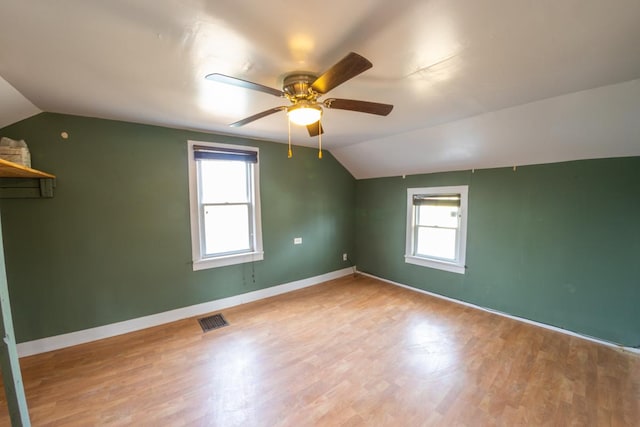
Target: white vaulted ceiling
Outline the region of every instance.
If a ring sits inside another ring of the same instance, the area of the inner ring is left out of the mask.
[[[381,117],[341,110],[325,110],[323,144],[358,178],[551,162],[587,158],[640,155],[640,1],[636,0],[394,0],[335,1],[253,0],[109,0],[0,0],[0,127],[42,110],[246,136],[282,142],[288,141],[286,115],[280,112],[239,128],[229,128],[227,124],[287,102],[267,94],[205,80],[206,74],[218,72],[280,89],[284,74],[298,69],[321,73],[352,50],[371,60],[373,68],[332,90],[329,96],[394,104],[391,115]],[[316,145],[304,128],[293,128],[293,142],[299,145]]]

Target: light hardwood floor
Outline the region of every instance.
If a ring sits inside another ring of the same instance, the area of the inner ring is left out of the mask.
[[[640,419],[640,356],[618,350],[400,288],[370,278],[350,276],[313,287],[222,311],[231,326],[203,334],[194,318],[109,339],[21,359],[24,382],[33,426],[362,426],[455,426],[518,425],[637,426]],[[3,393],[0,425],[10,425]]]

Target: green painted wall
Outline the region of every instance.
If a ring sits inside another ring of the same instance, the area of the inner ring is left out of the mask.
[[[356,260],[359,270],[411,286],[500,311],[628,346],[640,346],[640,157],[570,162],[510,168],[443,173],[356,181]],[[404,263],[407,188],[469,184],[469,206],[466,275],[461,275]]]
[[[640,346],[638,311],[640,287],[640,158],[603,159],[511,168],[456,172],[356,181],[328,152],[320,162],[314,149],[295,147],[294,159],[286,159],[286,145],[121,122],[44,113],[2,129],[0,135],[28,141],[34,166],[58,175],[54,198],[37,200],[0,199],[8,276],[17,340],[22,342],[108,324],[239,294],[334,271],[350,265],[340,259],[343,252],[354,255],[359,269],[377,276],[472,303],[629,346]],[[191,271],[187,171],[187,139],[260,146],[264,261],[195,272]],[[460,275],[404,263],[406,187],[470,184],[467,259],[468,273]],[[292,239],[303,236],[303,246],[293,246]],[[68,141],[59,137],[62,130],[70,134]]]
[[[8,275],[17,341],[22,342],[94,327],[218,299],[314,276],[348,267],[350,263],[342,261],[342,252],[354,253],[355,180],[327,151],[320,161],[315,150],[295,146],[293,159],[287,159],[287,147],[281,144],[128,123],[47,113],[43,113],[0,130],[2,136],[27,140],[34,167],[58,175],[54,199],[5,199],[0,201]],[[252,145],[260,147],[260,160],[264,261],[194,272],[191,263],[187,169],[187,139]],[[293,237],[303,236],[303,246],[293,246]],[[69,140],[60,138],[61,131],[69,132]]]

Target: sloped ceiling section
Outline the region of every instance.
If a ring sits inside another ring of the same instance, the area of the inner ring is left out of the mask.
[[[287,100],[256,91],[204,79],[208,73],[222,73],[281,90],[284,75],[294,71],[324,72],[352,50],[372,61],[374,67],[335,88],[325,96],[394,104],[394,110],[386,117],[325,108],[323,144],[357,177],[372,177],[568,160],[596,156],[640,155],[636,121],[627,118],[638,115],[636,80],[640,79],[640,0],[486,0],[480,1],[458,0],[324,0],[320,6],[299,0],[165,0],[100,0],[18,1],[0,0],[0,74],[23,98],[13,92],[0,101],[0,108],[15,112],[1,117],[19,117],[40,110],[238,135],[287,143],[287,115],[281,111],[235,129],[228,124],[263,111],[288,104]],[[311,147],[318,143],[302,127],[292,126],[292,143]]]
[[[416,174],[430,172],[476,169],[546,163],[583,159],[633,156],[640,155],[640,80],[627,82],[542,100],[519,106],[479,115],[466,119],[335,149],[331,153],[358,179]]]
[[[0,76],[0,128],[4,127],[34,115],[39,113],[42,111],[34,105],[19,92]]]

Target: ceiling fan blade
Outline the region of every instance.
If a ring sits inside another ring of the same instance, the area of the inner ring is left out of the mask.
[[[372,67],[372,63],[365,58],[358,54],[351,52],[319,77],[313,82],[312,87],[318,93],[323,94]]]
[[[320,122],[321,121],[316,122],[306,126],[308,130],[309,134],[310,137],[314,137],[320,135],[318,134],[324,133],[324,131]]]
[[[217,73],[213,73],[206,76],[205,78],[209,80],[227,84],[248,89],[254,90],[266,93],[279,97],[285,97],[284,93],[280,90],[266,86],[256,83],[233,77]]]
[[[384,116],[388,115],[392,110],[394,106],[389,104],[378,103],[372,102],[355,100],[330,98],[324,101],[324,106],[331,109],[337,109],[348,110]]]
[[[256,114],[241,120],[233,123],[228,126],[232,127],[240,127],[259,119],[275,113],[281,111],[286,110],[286,107],[276,107]]]

